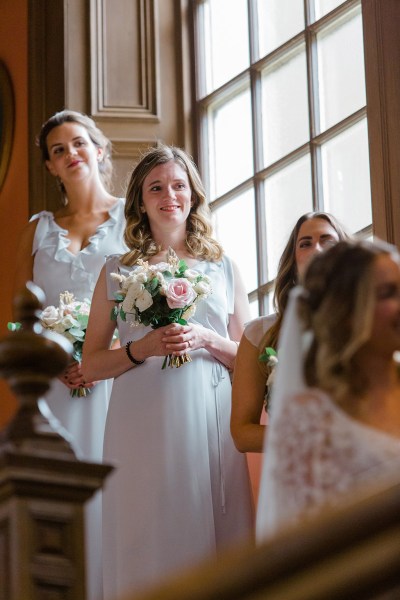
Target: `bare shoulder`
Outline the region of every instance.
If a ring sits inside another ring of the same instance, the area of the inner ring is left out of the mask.
[[[34,219],[36,220],[31,221],[25,225],[21,232],[19,240],[19,249],[27,248],[32,249],[33,242],[36,230],[38,223],[38,219]]]

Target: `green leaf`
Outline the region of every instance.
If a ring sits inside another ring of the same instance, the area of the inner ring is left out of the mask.
[[[88,322],[89,318],[89,315],[77,315],[76,318],[78,322],[79,322],[82,329],[86,329],[87,327]]]
[[[22,324],[19,322],[8,322],[7,325],[7,329],[10,331],[16,331],[22,328]]]
[[[181,259],[178,264],[178,268],[175,274],[175,277],[184,277],[184,274],[188,267],[186,263],[183,259]]]
[[[85,334],[85,332],[80,329],[72,327],[68,331],[70,334],[76,338],[84,338]]]
[[[116,321],[118,316],[119,311],[117,307],[115,305],[111,310],[110,314],[110,318],[112,321]]]
[[[259,360],[262,362],[268,362],[271,356],[277,356],[277,352],[271,347],[266,347],[263,352],[259,355]]]
[[[154,295],[153,292],[154,292],[159,288],[160,284],[160,283],[157,277],[155,277],[149,282],[148,287],[148,291]]]

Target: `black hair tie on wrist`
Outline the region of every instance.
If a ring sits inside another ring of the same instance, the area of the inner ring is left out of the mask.
[[[125,350],[128,357],[131,362],[136,365],[140,365],[144,363],[146,361],[144,360],[138,360],[133,357],[130,351],[130,345],[132,344],[132,340],[130,341],[128,341],[125,346]]]

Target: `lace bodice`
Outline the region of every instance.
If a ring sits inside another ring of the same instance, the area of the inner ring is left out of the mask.
[[[345,493],[357,486],[387,474],[399,465],[400,455],[400,440],[385,433],[363,424],[350,417],[343,411],[324,393],[318,390],[305,390],[286,399],[281,411],[272,423],[265,446],[264,491],[258,516],[258,534],[262,538],[275,532],[281,525],[295,521],[304,516],[312,515],[323,505],[335,505]]]

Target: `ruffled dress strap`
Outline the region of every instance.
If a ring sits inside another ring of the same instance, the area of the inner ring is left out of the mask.
[[[119,282],[111,277],[111,273],[120,273],[124,275],[128,275],[132,269],[132,267],[128,267],[120,263],[121,254],[114,254],[106,257],[106,261],[105,265],[106,271],[107,295],[108,300],[115,300],[115,294],[119,289]]]
[[[104,261],[106,253],[105,249],[108,239],[122,240],[124,225],[125,227],[124,210],[125,199],[119,198],[109,211],[109,218],[98,226],[95,232],[89,239],[87,245],[76,254],[69,252],[70,240],[68,236],[68,231],[57,224],[53,212],[43,211],[33,216],[30,220],[39,219],[33,242],[33,255],[39,250],[45,253],[53,260],[70,266],[70,279],[80,286],[85,286],[93,292],[102,262],[94,269],[94,262],[98,256]],[[125,246],[122,241],[119,245],[122,250]]]
[[[42,245],[51,227],[54,222],[54,216],[52,212],[48,211],[42,211],[30,217],[29,222],[38,221],[35,232],[32,248],[32,255],[36,254],[37,250],[42,247]]]

